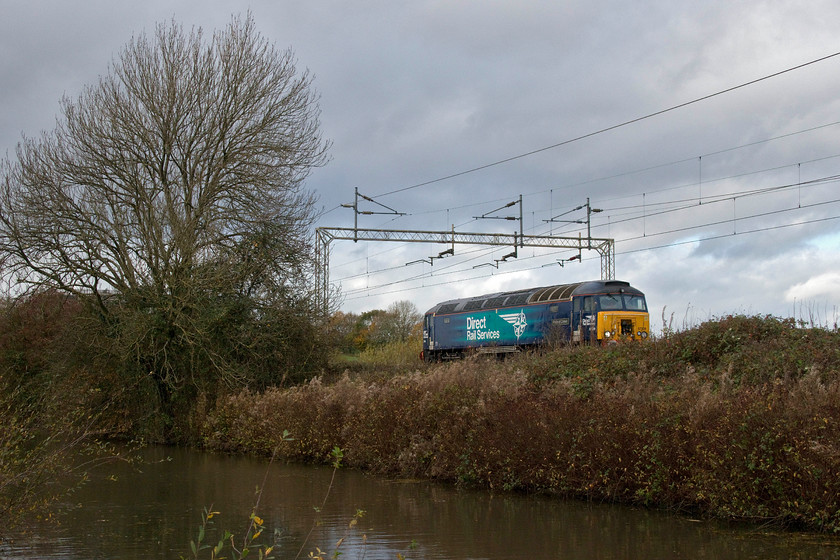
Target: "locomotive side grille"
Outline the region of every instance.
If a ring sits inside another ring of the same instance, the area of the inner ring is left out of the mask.
[[[568,299],[572,296],[571,295],[574,290],[579,284],[571,284],[566,286],[565,290],[564,290],[559,294],[558,299]]]
[[[559,286],[553,290],[548,297],[546,301],[551,301],[559,299],[562,297],[562,293],[567,290],[567,286]]]
[[[523,293],[515,295],[508,297],[507,305],[511,306],[512,305],[520,305],[526,303],[530,294],[531,293]]]
[[[568,299],[570,298],[573,291],[581,285],[580,283],[576,283],[572,284],[545,287],[539,290],[532,295],[529,301],[531,303],[536,303],[559,300]]]
[[[482,308],[494,308],[503,307],[508,296],[500,296],[502,297],[497,297],[486,300]]]
[[[483,305],[484,300],[474,300],[467,302],[467,303],[464,307],[465,312],[466,311],[480,309],[484,306]]]

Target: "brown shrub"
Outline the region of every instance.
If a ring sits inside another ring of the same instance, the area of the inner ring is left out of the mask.
[[[773,355],[761,359],[778,369],[744,375],[738,361],[756,350],[752,341],[730,345],[731,352],[707,364],[709,354],[695,350],[700,334],[689,344],[666,339],[644,347],[627,345],[609,349],[567,349],[500,362],[472,358],[374,381],[344,377],[330,385],[318,381],[292,389],[240,394],[220,401],[207,426],[208,444],[219,448],[267,453],[277,448],[288,458],[326,462],[334,445],[343,448],[346,465],[397,476],[420,476],[501,490],[540,492],[663,507],[734,519],[753,519],[834,532],[840,530],[840,380],[832,333],[806,333],[785,325],[763,326],[750,320],[734,325],[758,338]],[[714,344],[722,344],[721,332],[733,340],[742,336],[727,329],[706,327]],[[282,443],[279,435],[288,429],[296,441]],[[779,340],[802,342],[785,347]]]

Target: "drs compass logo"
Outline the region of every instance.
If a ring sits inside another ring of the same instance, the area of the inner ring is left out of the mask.
[[[518,313],[499,314],[500,317],[513,326],[517,341],[526,329],[527,325],[526,317],[523,309]]]

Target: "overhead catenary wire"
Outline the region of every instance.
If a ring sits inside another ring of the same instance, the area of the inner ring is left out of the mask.
[[[840,199],[834,199],[806,205],[799,205],[795,207],[710,222],[652,233],[646,235],[616,240],[616,244],[625,243],[631,241],[700,229],[738,221],[745,222],[752,219],[839,203]],[[682,245],[690,243],[769,231],[812,223],[818,223],[840,218],[839,215],[796,222],[791,224],[784,224],[712,236],[705,238],[677,242],[648,248],[644,248],[621,251],[616,251],[616,255],[637,252],[651,249]],[[375,286],[369,286],[363,289],[349,290],[345,292],[345,296],[351,296],[363,291],[368,291],[368,295],[360,297],[368,297],[369,291],[420,280],[431,277],[428,273],[392,281]],[[534,270],[540,267],[518,268],[507,271],[500,271],[494,274],[506,274]],[[812,181],[811,183],[818,184],[840,180],[840,176],[831,176]],[[469,270],[454,270],[446,272],[441,271],[434,276],[447,276],[460,273],[469,272]],[[549,255],[542,255],[538,257],[525,257],[518,260],[523,261],[535,258],[542,258]],[[714,201],[721,202],[732,200],[733,196]],[[797,185],[778,186],[775,190],[792,187]],[[466,280],[484,277],[484,275],[474,275]],[[452,263],[447,268],[457,267],[459,263]],[[441,284],[430,284],[422,287],[430,287]],[[476,257],[466,262],[473,261],[481,257]],[[754,193],[748,193],[744,196],[748,196]],[[420,288],[405,288],[407,290]]]
[[[722,234],[687,240],[683,240],[665,244],[621,251],[617,251],[615,255],[629,254],[652,250],[674,247],[702,242],[766,232],[798,226],[821,223],[840,219],[840,215],[835,215],[785,224],[781,224],[732,233]],[[451,284],[451,281],[442,281],[434,284],[427,284],[421,287],[409,287],[376,293],[376,295],[384,295]],[[498,271],[493,275],[503,275],[519,273],[539,269],[544,265],[512,270]],[[370,297],[370,294],[352,297],[355,293],[365,290],[347,291],[347,300],[355,300]],[[404,283],[404,281],[396,281],[369,288],[374,290]],[[485,277],[484,275],[476,275],[464,280],[473,280]],[[825,203],[838,203],[840,199]],[[454,274],[461,271],[453,271],[446,274]],[[693,229],[707,226],[699,225]],[[750,219],[746,217],[740,219]]]
[[[629,210],[678,205],[677,207],[646,213],[644,217],[648,218],[667,213],[674,212],[696,207],[699,203],[712,204],[719,199],[728,200],[763,194],[786,189],[812,186],[833,178],[831,176],[810,181],[793,183],[777,186],[705,196],[700,200],[696,197],[656,202],[648,202],[643,205],[633,205],[605,208],[604,212],[614,212],[620,210]],[[710,184],[717,181],[728,180],[786,168],[795,164],[789,164],[739,174],[709,179],[705,183]],[[694,186],[694,184],[683,184],[647,192],[642,194],[655,194]],[[580,231],[572,224],[567,224],[565,228],[551,231],[555,235],[561,235]],[[803,163],[812,163],[840,157],[840,153],[801,162],[794,165],[799,166]],[[634,213],[630,213],[631,217],[614,221],[611,225],[616,225],[641,218]],[[335,264],[334,269],[357,263],[357,259],[351,259],[344,263]],[[393,247],[371,255],[373,257],[397,250],[400,247]],[[638,196],[637,194],[605,199],[603,202]],[[363,273],[334,279],[338,281],[363,276]],[[402,266],[376,270],[371,273],[378,273],[402,268]],[[460,228],[477,220],[471,219],[454,226]],[[583,207],[578,206],[559,215],[566,215]],[[487,203],[483,202],[463,206],[464,208]],[[718,153],[737,149],[737,147],[719,151]],[[769,140],[769,139],[748,144],[752,145]],[[528,231],[535,231],[537,227],[533,226]],[[505,198],[492,201],[497,202]]]
[[[565,185],[556,186],[549,189],[528,192],[523,195],[529,197],[557,190],[563,190],[603,181],[619,178],[692,161],[702,158],[726,153],[741,149],[830,127],[840,125],[840,120],[819,125],[710,152],[697,156],[675,160],[611,175],[600,177]],[[840,157],[840,153],[833,155],[772,167],[735,175],[704,179],[707,184],[718,181],[736,178],[783,169],[795,165],[801,173],[801,164],[808,164]],[[418,216],[469,208],[479,206],[484,206],[508,200],[507,196],[492,199],[439,209],[405,213],[390,219],[385,223],[393,223],[404,215],[413,216]],[[643,196],[691,187],[697,184],[693,182],[645,192]],[[605,202],[638,196],[637,194],[630,194],[622,196],[604,199],[600,202]],[[335,269],[354,264],[356,259],[351,259],[343,263],[332,265]],[[655,203],[647,203],[647,207],[658,205],[666,205],[676,203],[671,201]],[[369,256],[373,257],[399,249],[394,247]],[[610,212],[623,209],[631,209],[635,206],[606,208]],[[476,220],[472,219],[454,226],[459,228]],[[570,229],[560,229],[555,232],[552,228],[552,234],[561,234]],[[326,212],[322,216],[342,207],[344,205],[339,205]]]
[[[696,160],[700,157],[708,157],[733,151],[834,126],[840,125],[840,120],[820,125],[715,151],[706,153],[701,156],[694,156],[620,173],[538,191],[529,192],[524,195],[529,197],[558,189],[566,189],[611,179],[619,178],[656,169]],[[734,179],[784,169],[795,165],[801,173],[801,165],[820,162],[840,157],[840,153],[773,167],[732,175],[704,179],[706,185],[719,181]],[[506,196],[493,199],[466,204],[444,209],[448,211],[498,203],[507,200]],[[696,186],[697,182],[691,182],[659,189],[647,191],[641,195],[657,194]],[[646,203],[645,207],[669,205],[696,200],[692,198],[683,200]],[[601,203],[640,196],[636,194],[629,194],[624,196],[602,199]],[[407,214],[413,216],[425,215],[442,212],[442,209],[437,209]],[[609,212],[625,209],[641,208],[640,204],[631,206],[604,208]],[[570,226],[556,231],[552,230],[553,234],[561,235],[568,232],[574,231]],[[351,259],[346,262],[332,265],[336,268],[354,264],[357,259]],[[399,249],[395,247],[370,255],[373,257]],[[454,226],[458,229],[476,220],[472,219]],[[702,197],[707,200],[713,199],[715,195]],[[394,218],[388,221],[392,222],[399,218]],[[622,223],[618,220],[615,224]]]
[[[497,162],[431,181],[426,182],[402,189],[378,195],[375,198],[421,186],[433,183],[503,163],[542,151],[561,146],[574,141],[585,138],[624,126],[640,120],[661,114],[719,95],[792,71],[806,66],[838,56],[840,52],[830,55],[765,76],[761,78],[744,83],[734,87],[725,89],[710,95],[699,98],[689,102],[685,103],[635,119],[582,136],[530,152],[502,160]],[[734,195],[730,193],[703,196],[701,191],[700,201],[706,204],[710,204],[714,202],[730,200],[735,200],[741,197],[770,192],[777,189],[790,188],[790,186],[779,186],[772,189],[755,189],[751,191],[740,191]],[[840,122],[833,122],[799,131],[776,136],[771,138],[713,152],[705,155],[713,155],[723,153],[744,147],[753,146],[765,142],[782,138],[786,138],[798,134],[840,124]],[[709,222],[688,228],[680,228],[680,230],[664,231],[654,235],[660,235],[693,229],[708,227],[721,223],[733,222],[738,220],[745,221],[763,215],[767,215],[780,212],[794,210],[792,209],[784,209],[786,210],[772,212],[750,216],[743,216],[739,218],[735,214],[731,220],[720,220],[717,222]],[[682,162],[691,161],[698,158],[686,158],[686,159],[674,162],[659,165],[632,172],[626,172],[617,176],[621,176],[631,173],[637,173],[646,170]],[[775,226],[769,226],[766,228],[761,228],[753,231],[767,231],[783,227],[790,227],[799,223],[811,223],[811,221],[806,221],[793,224]],[[397,281],[391,284],[397,284],[431,277],[429,273],[411,278]],[[796,164],[789,164],[751,173],[756,173],[781,169],[795,165],[800,168],[803,161]],[[648,208],[657,205],[661,206],[677,204],[682,201],[671,201],[652,203],[647,204]],[[694,205],[680,207],[668,209],[662,213],[682,211]],[[634,219],[641,219],[645,216],[636,216],[615,223],[617,224],[626,221],[631,221]],[[829,201],[804,207],[811,207],[834,203],[835,201]],[[684,186],[670,187],[657,192],[662,192],[692,185],[686,185]],[[750,231],[735,232],[734,235],[742,235],[750,233]],[[707,183],[717,180],[722,180],[723,178],[716,179],[705,179],[703,183]],[[798,183],[792,186],[801,188],[808,183]],[[599,180],[609,179],[609,177],[587,181],[587,183]],[[457,267],[458,263],[452,263],[446,268],[453,267]],[[629,241],[634,238],[616,240],[619,242]],[[817,158],[809,161],[819,161],[829,158]],[[378,287],[368,287],[367,290],[376,290]],[[465,206],[475,206],[482,203],[474,203]],[[516,272],[524,270],[520,268],[509,272]],[[837,217],[833,216],[825,219],[834,219]],[[632,251],[644,250],[646,249],[635,249]],[[450,273],[464,272],[462,271],[454,271]],[[633,209],[628,206],[623,209]],[[732,176],[739,177],[747,174]],[[431,212],[422,212],[422,214],[427,214]],[[649,214],[645,217],[650,217],[653,215]],[[828,157],[839,157],[836,155]],[[485,253],[492,251],[481,251]],[[728,234],[724,237],[734,234]],[[504,272],[498,272],[499,275]]]
[[[685,102],[613,125],[537,149],[458,172],[434,179],[389,191],[372,197],[375,199],[390,195],[441,182],[493,167],[517,160],[583,140],[589,138],[658,116],[753,85],[839,56],[840,52],[835,52],[785,69]]]
[[[761,188],[730,192],[704,197],[706,207],[719,203],[737,200],[743,198],[759,196],[796,188],[813,187],[840,180],[840,175],[832,175],[800,183],[789,183]],[[611,222],[611,226],[631,222],[641,219],[661,216],[686,210],[697,209],[699,200],[695,198],[683,199],[652,204],[647,206],[676,204],[680,205],[673,208],[667,208],[647,213],[643,216],[636,215]],[[419,278],[431,276],[433,272],[438,276],[440,271],[487,256],[500,249],[498,248],[489,249],[483,248],[470,251],[461,251],[461,255],[470,255],[474,253],[481,253],[478,257],[450,264],[441,268],[398,281],[411,281]],[[404,269],[404,265],[383,268],[350,275],[334,279],[338,282],[381,273]],[[575,233],[583,230],[575,225],[570,225],[564,233]],[[731,219],[718,222],[708,222],[695,227],[707,227],[721,223],[729,223]],[[659,233],[650,233],[638,238],[676,232],[681,230],[672,230]],[[739,220],[748,220],[756,216],[742,216]],[[531,226],[528,231],[537,231],[537,226]],[[623,207],[622,209],[639,207]],[[615,242],[627,241],[623,239]],[[390,251],[384,251],[380,254]]]

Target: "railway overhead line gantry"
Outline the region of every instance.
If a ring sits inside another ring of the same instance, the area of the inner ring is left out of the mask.
[[[434,243],[450,245],[453,254],[455,244],[513,247],[515,251],[524,247],[587,250],[594,250],[599,253],[601,261],[601,280],[611,280],[615,278],[615,247],[614,240],[610,238],[576,237],[567,237],[548,235],[534,235],[493,233],[457,232],[454,228],[450,231],[401,230],[325,227],[316,228],[316,268],[315,275],[318,304],[326,313],[329,308],[330,287],[329,280],[330,245],[335,240],[417,243]]]

